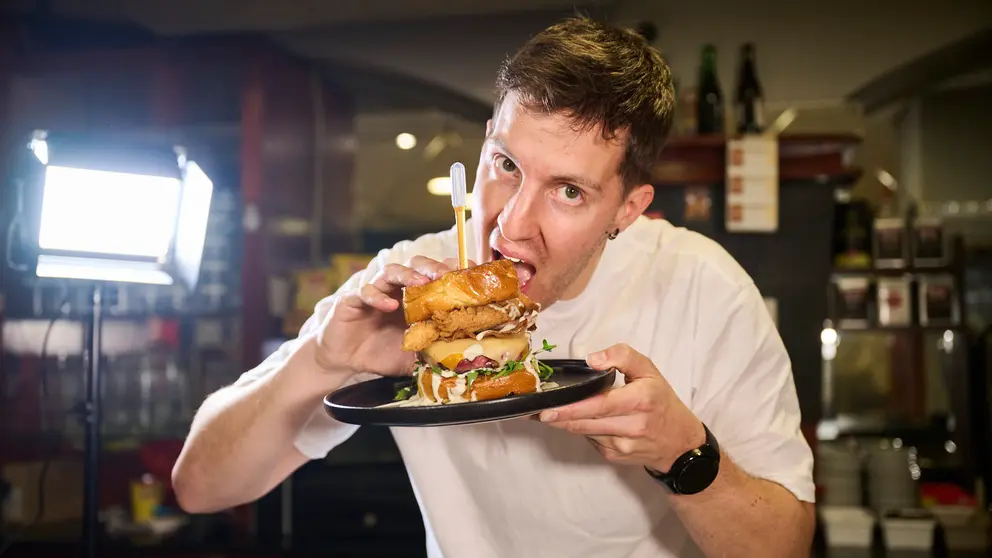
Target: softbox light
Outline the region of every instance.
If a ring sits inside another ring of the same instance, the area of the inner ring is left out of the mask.
[[[85,374],[85,400],[82,411],[85,434],[83,541],[85,557],[97,557],[101,396],[100,354],[102,323],[102,292],[106,281],[166,285],[181,283],[193,291],[198,279],[214,184],[196,163],[187,159],[184,149],[172,147],[144,146],[92,136],[75,136],[35,131],[29,144],[30,152],[24,154],[30,169],[19,189],[17,222],[25,228],[21,235],[26,241],[31,264],[37,276],[85,281],[93,290]]]
[[[90,137],[36,132],[29,145],[40,165],[40,210],[29,216],[33,231],[28,236],[33,243],[37,276],[102,281],[172,285],[178,280],[192,290],[198,278],[214,185],[201,168],[178,148],[144,147]]]

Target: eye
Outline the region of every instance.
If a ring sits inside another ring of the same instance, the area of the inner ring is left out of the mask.
[[[581,203],[583,200],[583,193],[581,189],[573,185],[565,185],[558,187],[555,191],[555,195],[558,199],[560,201],[567,204],[574,205]]]
[[[494,163],[497,170],[510,174],[516,173],[518,169],[517,165],[510,159],[503,155],[499,154],[496,155]]]

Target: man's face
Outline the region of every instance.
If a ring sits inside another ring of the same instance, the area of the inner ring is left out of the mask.
[[[648,185],[638,187],[625,197],[619,171],[623,153],[622,136],[612,141],[604,140],[599,127],[577,132],[573,121],[563,115],[541,115],[526,109],[513,92],[507,95],[487,130],[487,137],[482,148],[473,195],[473,215],[481,245],[482,262],[502,258],[520,260],[515,265],[524,293],[546,307],[559,300],[574,298],[585,288],[599,259],[608,231],[628,226],[650,203],[654,190]]]

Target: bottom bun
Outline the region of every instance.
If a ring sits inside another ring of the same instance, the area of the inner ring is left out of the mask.
[[[421,396],[433,402],[447,403],[452,402],[482,401],[537,392],[541,380],[534,374],[523,368],[509,374],[498,377],[494,375],[478,375],[469,388],[463,375],[444,377],[431,371],[430,367],[424,367],[418,378],[418,390]]]

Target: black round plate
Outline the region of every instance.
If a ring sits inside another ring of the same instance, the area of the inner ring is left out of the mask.
[[[410,378],[380,378],[345,387],[326,396],[324,402],[326,412],[338,421],[360,425],[399,426],[440,426],[495,421],[534,414],[544,409],[566,405],[592,396],[607,390],[614,384],[617,370],[599,371],[591,369],[581,360],[542,360],[555,370],[550,380],[559,386],[543,392],[484,401],[428,406],[381,406],[392,403],[399,386],[410,384]]]

